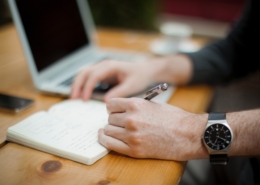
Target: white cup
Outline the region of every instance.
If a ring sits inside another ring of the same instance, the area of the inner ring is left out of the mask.
[[[161,25],[159,29],[160,29],[160,31],[164,36],[164,38],[159,40],[154,41],[151,45],[151,49],[153,53],[161,55],[175,54],[175,53],[179,52],[179,47],[182,41],[187,40],[193,33],[193,32],[192,28],[188,25],[183,23],[171,22],[166,22]]]

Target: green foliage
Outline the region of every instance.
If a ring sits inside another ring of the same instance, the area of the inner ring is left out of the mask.
[[[9,9],[7,5],[7,0],[0,0],[0,25],[1,25],[11,22],[11,17]]]
[[[155,30],[155,19],[157,15],[158,9],[157,11],[158,4],[157,0],[88,0],[93,17],[96,25],[99,26],[117,27],[124,28],[132,29],[149,30]]]

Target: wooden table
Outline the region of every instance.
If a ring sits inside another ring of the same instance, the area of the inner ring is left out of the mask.
[[[163,160],[147,159],[136,159],[121,155],[115,152],[111,152],[92,166],[88,166],[58,157],[13,143],[9,143],[5,141],[7,128],[34,113],[41,110],[46,110],[55,103],[64,100],[62,97],[48,96],[37,91],[33,85],[29,72],[14,25],[10,24],[0,28],[0,92],[31,98],[35,100],[35,105],[31,108],[19,114],[13,114],[0,112],[0,185],[26,184],[30,184],[34,185],[39,184],[57,185],[76,184],[106,185],[110,184],[117,185],[159,185],[178,184],[184,171],[186,162],[179,162]],[[161,37],[158,34],[125,30],[120,30],[99,28],[98,33],[100,46],[136,50],[143,52],[149,52],[149,43],[154,39]],[[212,93],[212,88],[205,86],[194,86],[190,87],[178,87],[168,103],[196,113],[205,111],[210,101]],[[194,37],[194,40],[202,45],[209,40],[206,38],[202,38]]]

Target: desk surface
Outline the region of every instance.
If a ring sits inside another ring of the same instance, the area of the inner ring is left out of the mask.
[[[19,114],[13,114],[0,112],[0,184],[56,184],[92,184],[103,185],[112,184],[125,185],[142,184],[157,185],[178,184],[185,168],[185,162],[179,162],[162,160],[146,159],[136,159],[121,155],[115,152],[111,152],[93,165],[88,166],[58,157],[13,143],[9,143],[5,141],[7,128],[34,113],[41,110],[46,110],[55,103],[63,100],[65,98],[46,95],[38,92],[33,85],[25,59],[15,28],[12,24],[0,27],[0,92],[31,98],[35,100],[35,105],[31,108]],[[153,33],[138,32],[99,28],[98,31],[99,43],[101,47],[108,47],[134,50],[142,52],[149,52],[149,42],[161,36]],[[212,93],[212,88],[205,86],[194,86],[190,87],[178,87],[168,103],[192,112],[204,112],[209,104]],[[207,38],[192,38],[202,45],[210,40]]]

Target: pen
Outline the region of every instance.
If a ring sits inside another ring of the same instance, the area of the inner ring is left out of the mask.
[[[160,94],[168,89],[168,85],[167,83],[163,83],[161,84],[160,84],[152,88],[146,92],[143,96],[144,99],[146,100],[150,100],[156,96]]]

